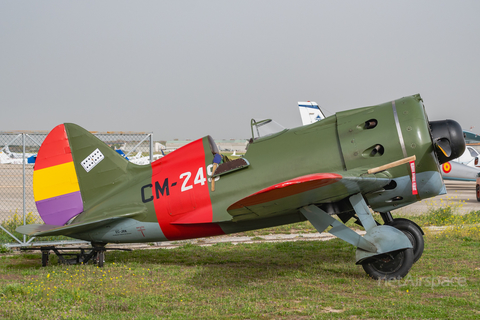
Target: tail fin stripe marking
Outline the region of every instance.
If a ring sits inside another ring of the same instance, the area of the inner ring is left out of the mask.
[[[80,191],[79,185],[73,161],[66,163],[34,171],[34,180],[33,189],[35,201],[45,200],[46,199],[71,193],[73,192]]]
[[[310,108],[317,110],[320,108],[316,105],[298,105],[299,107]]]
[[[61,124],[54,128],[46,137],[40,148],[34,168],[33,179],[33,189],[34,197],[38,211],[45,223],[59,226],[63,225],[73,217],[83,211],[83,202],[78,179],[76,172],[69,140],[65,125]]]
[[[73,161],[69,143],[66,131],[64,125],[59,125],[52,130],[48,135],[41,147],[38,153],[35,165],[34,170],[39,170],[53,166]]]
[[[79,191],[59,196],[35,202],[39,213],[42,213],[42,218],[46,224],[57,225],[63,225],[69,220],[83,210],[83,204],[81,195]]]

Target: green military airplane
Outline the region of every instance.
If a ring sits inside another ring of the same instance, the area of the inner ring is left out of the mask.
[[[33,190],[38,211],[45,223],[18,227],[17,231],[32,236],[64,235],[89,241],[96,247],[102,248],[108,243],[123,243],[165,241],[222,235],[309,220],[318,231],[322,232],[331,226],[329,232],[357,247],[356,261],[374,279],[404,277],[423,252],[423,231],[413,221],[392,218],[390,211],[446,192],[439,165],[463,154],[465,143],[461,127],[453,120],[429,122],[420,95],[415,95],[378,105],[341,112],[312,124],[292,129],[284,129],[271,120],[251,121],[252,136],[245,156],[234,161],[222,156],[212,138],[207,136],[193,142],[146,166],[135,165],[129,162],[90,133],[77,125],[68,123],[57,126],[49,134],[40,148],[35,165]],[[343,224],[352,218],[367,231],[363,237]],[[374,220],[369,208],[382,214],[383,225]]]

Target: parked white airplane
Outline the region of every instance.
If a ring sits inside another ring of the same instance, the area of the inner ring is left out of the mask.
[[[478,158],[480,155],[480,153],[475,149],[471,146],[467,146],[465,152],[458,158],[454,160],[451,160],[465,165],[467,165],[473,167],[480,167],[480,165],[478,162]],[[475,160],[475,159],[477,159],[477,164]]]
[[[8,144],[1,149],[0,150],[0,163],[3,164],[23,164],[24,160],[24,154],[22,153],[15,153],[10,151],[8,147]],[[25,153],[25,163],[28,163],[33,164],[35,161],[36,154],[32,153]]]
[[[449,180],[476,181],[477,175],[480,171],[480,162],[479,164],[480,153],[475,149],[471,146],[467,146],[465,152],[458,158],[442,165],[442,175],[444,179]]]
[[[442,167],[442,175],[443,179],[448,180],[473,181],[476,181],[477,175],[480,171],[480,168],[463,164],[455,161],[451,161],[443,164]]]
[[[138,165],[146,165],[150,164],[150,157],[148,156],[142,156],[142,153],[138,151],[137,155],[133,156],[134,157],[129,158],[129,161]],[[153,162],[164,156],[161,154],[154,154],[152,163]]]
[[[313,123],[321,120],[325,118],[324,114],[321,110],[316,102],[312,101],[308,101],[306,102],[298,102],[298,105],[302,121],[302,124],[305,125]]]
[[[129,161],[138,165],[145,165],[150,164],[150,157],[148,156],[142,156],[142,152],[138,152],[135,156],[127,157],[124,152],[120,149],[116,149],[115,151],[121,155]],[[153,161],[151,162],[155,161],[164,156],[163,152],[162,150],[162,154],[154,154],[153,157]]]

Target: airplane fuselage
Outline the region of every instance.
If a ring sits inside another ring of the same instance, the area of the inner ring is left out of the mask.
[[[251,141],[244,157],[248,162],[247,166],[215,177],[215,191],[211,185],[214,154],[211,138],[207,136],[169,154],[147,166],[140,166],[128,163],[125,168],[128,178],[115,182],[108,187],[110,196],[91,203],[91,209],[77,216],[71,223],[83,223],[93,215],[108,217],[112,207],[135,206],[145,208],[145,212],[134,217],[110,223],[88,231],[69,235],[74,237],[95,242],[151,242],[194,238],[232,233],[297,222],[307,220],[298,210],[308,204],[318,204],[334,213],[340,213],[344,199],[355,193],[362,193],[370,207],[375,211],[386,212],[446,192],[433,148],[427,119],[420,96],[412,96],[384,104],[341,112],[313,124],[283,131]],[[331,178],[319,188],[307,188],[296,193],[273,197],[266,196],[269,187],[281,189],[283,182],[313,174],[326,174],[338,176],[337,181]],[[413,167],[409,164],[400,165],[372,174],[366,173],[370,169],[412,156],[417,157]],[[376,122],[372,128],[365,124]],[[252,201],[247,201],[253,194]]]

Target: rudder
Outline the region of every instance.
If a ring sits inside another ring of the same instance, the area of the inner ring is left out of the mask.
[[[71,123],[67,123],[55,127],[48,135],[40,148],[34,168],[33,181],[33,190],[38,212],[46,224],[61,226],[80,213],[87,210],[97,203],[109,193],[114,191],[115,187],[126,178],[127,161],[107,145],[92,134],[79,126]]]

